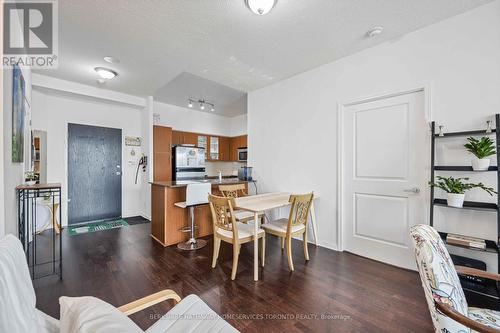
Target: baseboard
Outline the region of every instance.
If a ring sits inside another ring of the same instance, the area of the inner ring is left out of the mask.
[[[317,245],[318,247],[322,247],[327,249],[332,250],[339,252],[343,252],[339,250],[338,247],[332,244],[318,243]],[[297,237],[293,237],[293,239],[303,242],[302,237],[295,236]],[[308,240],[308,244],[313,245],[314,245],[314,241],[312,240]]]

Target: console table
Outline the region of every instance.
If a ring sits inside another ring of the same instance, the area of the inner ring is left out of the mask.
[[[59,225],[56,219],[56,212],[59,207],[58,221],[60,222],[62,218],[61,205],[61,184],[57,183],[49,184],[21,185],[16,187],[17,196],[18,222],[18,236],[23,246],[27,259],[32,279],[35,279],[57,274],[62,280],[62,233],[59,233]],[[37,199],[43,198],[51,211],[52,226],[51,230],[47,231],[37,232],[36,228],[37,224]],[[50,251],[46,250],[50,247]]]

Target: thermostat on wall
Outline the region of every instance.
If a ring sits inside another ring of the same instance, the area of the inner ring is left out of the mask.
[[[125,145],[128,146],[141,146],[141,138],[139,137],[134,137],[129,136],[125,137]]]

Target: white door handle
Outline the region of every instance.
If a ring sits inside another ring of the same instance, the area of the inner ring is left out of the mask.
[[[416,187],[412,187],[414,188],[406,189],[405,188],[404,192],[416,194],[419,194],[420,192],[420,188]]]

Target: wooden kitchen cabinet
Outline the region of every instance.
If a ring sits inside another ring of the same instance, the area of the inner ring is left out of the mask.
[[[193,145],[206,148],[206,161],[238,161],[238,155],[237,150],[240,148],[247,147],[247,135],[244,135],[236,137],[226,137],[211,135],[179,131],[172,130],[171,145]]]
[[[238,149],[247,147],[247,135],[241,135],[243,136],[239,136],[231,138],[230,139],[230,161],[238,161]]]
[[[219,137],[219,157],[220,161],[231,161],[230,150],[230,138],[226,137]]]
[[[168,127],[158,126],[153,126],[153,181],[170,181],[172,178],[171,145],[172,147],[172,128]]]
[[[179,131],[172,130],[172,145],[178,145],[183,144],[183,132]]]

